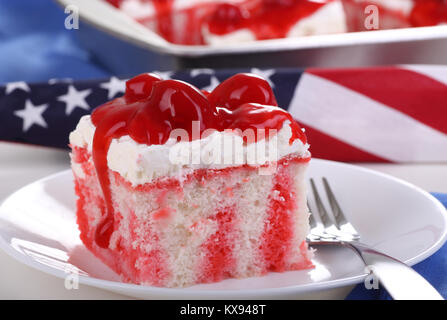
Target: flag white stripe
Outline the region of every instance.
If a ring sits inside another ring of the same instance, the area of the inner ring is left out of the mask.
[[[330,81],[308,73],[304,73],[296,89],[288,111],[299,121],[353,146],[386,159],[397,162],[428,162],[447,161],[447,135],[440,132],[394,109],[352,90]]]
[[[447,85],[447,66],[433,65],[400,65],[401,68],[419,73],[438,81],[446,85]]]

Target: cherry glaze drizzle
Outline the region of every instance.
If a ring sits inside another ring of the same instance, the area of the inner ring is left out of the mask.
[[[203,27],[207,26],[212,33],[222,35],[239,29],[246,28],[251,30],[257,39],[268,39],[285,37],[292,26],[300,20],[310,15],[323,6],[334,0],[247,0],[232,4],[215,1],[200,3],[181,10],[174,9],[175,0],[145,0],[152,2],[155,12],[153,16],[137,19],[145,25],[155,26],[157,32],[166,40],[171,43],[192,45],[205,44],[202,34]],[[180,28],[175,26],[177,19],[188,21]],[[107,0],[118,8],[123,0]]]
[[[105,201],[106,209],[105,216],[97,228],[95,238],[97,244],[101,247],[108,247],[111,234],[114,229],[113,208],[107,160],[107,155],[111,140],[127,135],[137,142],[145,145],[163,144],[167,141],[173,129],[185,129],[192,140],[192,121],[200,121],[200,133],[207,129],[214,129],[220,131],[227,129],[239,129],[243,131],[249,128],[255,129],[266,129],[266,137],[269,129],[280,130],[284,121],[290,120],[292,129],[292,136],[290,143],[297,139],[306,142],[306,137],[289,113],[278,107],[274,94],[267,81],[255,75],[249,74],[238,74],[228,79],[215,88],[211,93],[203,92],[184,82],[176,80],[163,80],[154,74],[142,74],[126,82],[126,94],[93,110],[92,121],[96,128],[93,143],[93,159]]]
[[[425,26],[434,26],[443,23],[447,23],[447,0],[415,0],[415,4],[412,10],[410,17],[410,23],[414,26],[418,27]]]
[[[224,35],[242,29],[249,29],[258,40],[264,39],[283,38],[298,21],[309,16],[328,3],[334,0],[245,0],[235,4],[227,3],[209,2],[197,4],[182,10],[181,13],[187,21],[180,30],[174,26],[175,18],[178,13],[174,8],[175,0],[145,0],[153,3],[155,14],[138,20],[145,25],[155,25],[158,33],[165,39],[171,43],[192,45],[205,44],[202,34],[203,27],[207,26],[210,32],[217,35]],[[411,12],[408,23],[416,27],[437,25],[441,23],[447,23],[447,0],[414,0],[415,5]],[[106,0],[113,5],[119,8],[123,0]],[[359,11],[355,15],[363,15],[364,6],[359,6]]]
[[[332,0],[325,0],[321,1],[315,0],[258,0],[254,1],[248,1],[244,4],[237,4],[239,5],[225,3],[218,6],[205,22],[208,26],[210,32],[219,35],[224,35],[237,30],[244,29],[249,29],[255,36],[259,40],[267,39],[284,38],[291,29],[298,21],[311,15]]]

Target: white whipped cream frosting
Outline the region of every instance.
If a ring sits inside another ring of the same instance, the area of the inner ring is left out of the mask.
[[[287,35],[288,38],[296,37],[326,34],[343,33],[347,32],[347,27],[344,9],[341,1],[332,1],[319,9],[311,15],[298,21],[290,30]]]
[[[292,133],[290,121],[285,121],[281,129],[271,139],[263,139],[250,144],[244,145],[242,137],[233,133],[216,131],[208,136],[198,140],[179,142],[174,138],[170,138],[164,145],[149,145],[137,143],[128,135],[112,140],[107,156],[108,168],[117,172],[134,186],[147,183],[157,178],[167,176],[176,176],[180,178],[194,170],[203,168],[210,169],[218,169],[243,165],[261,165],[276,161],[290,154],[294,154],[304,158],[311,156],[308,150],[309,146],[298,139],[289,144]],[[76,129],[69,136],[70,145],[88,149],[91,153],[95,128],[89,116],[85,116],[80,119]],[[75,164],[72,168],[79,177],[83,176],[83,172],[76,172],[82,169]],[[215,150],[221,150],[220,154]]]

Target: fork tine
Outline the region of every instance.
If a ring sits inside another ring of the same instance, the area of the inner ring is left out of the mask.
[[[335,226],[336,224],[337,229],[346,228],[349,232],[354,238],[359,238],[358,233],[352,225],[347,219],[340,206],[328,182],[327,178],[323,177],[323,184],[330,204],[335,221]]]
[[[338,228],[339,230],[341,225],[347,223],[346,217],[341,209],[329,184],[327,179],[324,176],[322,179],[325,190],[328,197],[329,203],[331,207],[333,215],[335,219],[335,223],[337,228]]]
[[[331,221],[325,208],[318,192],[316,188],[314,180],[311,177],[310,182],[314,197],[317,208],[317,211],[312,213],[313,214],[318,215],[322,223],[325,228],[329,228],[332,224],[332,221]]]

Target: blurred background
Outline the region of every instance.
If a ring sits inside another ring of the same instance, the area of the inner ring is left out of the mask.
[[[53,78],[69,78],[76,79],[99,78],[111,75],[127,76],[145,71],[199,68],[293,67],[336,67],[399,64],[447,64],[447,25],[447,5],[442,0],[308,0],[304,1],[276,0],[194,1],[176,0],[19,0],[0,2],[0,82],[19,81],[46,81]],[[372,9],[364,11],[372,3]]]

